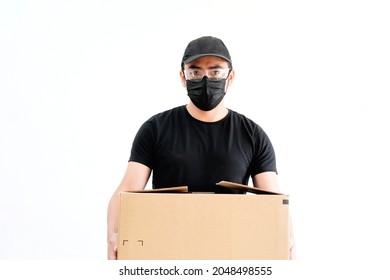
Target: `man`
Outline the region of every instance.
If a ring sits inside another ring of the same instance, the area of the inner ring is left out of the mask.
[[[189,186],[190,190],[220,192],[215,183],[224,180],[247,185],[250,175],[255,187],[274,192],[279,192],[275,156],[272,145],[268,137],[260,127],[252,121],[244,116],[225,107],[223,98],[233,81],[235,76],[229,51],[220,39],[208,36],[199,38],[189,43],[182,59],[182,69],[180,73],[181,82],[187,90],[190,101],[186,106],[181,106],[156,115],[143,124],[135,137],[128,166],[123,179],[110,201],[108,212],[108,259],[116,259],[118,232],[119,192],[141,190],[145,187],[153,169],[153,188],[171,187],[184,185]]]

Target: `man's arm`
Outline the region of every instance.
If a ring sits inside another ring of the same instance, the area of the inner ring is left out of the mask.
[[[275,172],[264,172],[256,175],[252,178],[254,186],[254,187],[267,191],[280,193],[277,175]]]
[[[107,222],[108,259],[117,259],[118,229],[118,224],[120,201],[120,192],[127,191],[131,191],[140,190],[144,189],[150,176],[151,172],[150,168],[142,164],[135,162],[129,162],[127,169],[123,178],[119,186],[113,195],[109,203],[108,209]]]
[[[277,174],[274,172],[265,172],[255,175],[252,179],[255,188],[259,188],[263,190],[268,191],[280,193],[280,187],[279,189]],[[290,258],[291,260],[295,259],[295,242],[293,233],[293,229],[291,217],[290,215],[290,223],[289,221],[290,229],[290,236],[289,240],[290,246]]]

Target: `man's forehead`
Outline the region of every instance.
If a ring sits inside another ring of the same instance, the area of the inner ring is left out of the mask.
[[[214,56],[203,56],[192,61],[185,65],[186,68],[202,68],[200,67],[209,68],[215,68],[219,67],[224,68],[228,65],[228,61],[222,58]]]

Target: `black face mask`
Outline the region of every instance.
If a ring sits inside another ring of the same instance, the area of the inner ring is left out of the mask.
[[[195,81],[187,80],[186,83],[188,95],[195,106],[201,110],[205,111],[209,111],[213,109],[221,102],[225,95],[225,89],[226,79],[216,80],[211,80],[205,75],[201,81]]]

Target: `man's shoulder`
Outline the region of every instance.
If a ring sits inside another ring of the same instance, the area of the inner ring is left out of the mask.
[[[185,104],[181,106],[175,107],[162,112],[156,114],[152,116],[149,120],[150,121],[160,122],[168,119],[180,117],[181,114],[183,114],[185,108]]]
[[[228,110],[231,112],[231,116],[234,121],[243,124],[241,123],[245,123],[252,126],[258,126],[258,124],[250,118],[243,114],[230,109]]]

